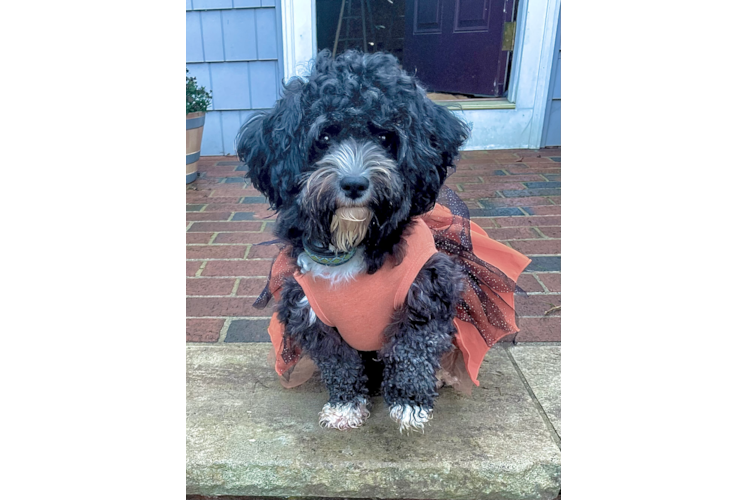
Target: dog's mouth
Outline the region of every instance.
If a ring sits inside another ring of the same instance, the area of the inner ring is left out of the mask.
[[[342,207],[337,209],[333,215],[330,227],[331,242],[337,251],[347,252],[361,244],[367,236],[373,213],[371,209],[367,207],[357,206],[351,207]]]

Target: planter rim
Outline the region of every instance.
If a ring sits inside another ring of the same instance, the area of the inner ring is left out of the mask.
[[[205,115],[205,112],[200,111],[196,112],[189,113],[186,115],[186,119],[198,118],[199,117]]]

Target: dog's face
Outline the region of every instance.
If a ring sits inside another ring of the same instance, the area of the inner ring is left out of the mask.
[[[250,167],[247,176],[280,213],[276,232],[295,243],[303,240],[321,248],[345,251],[363,244],[369,247],[387,245],[410,218],[430,210],[461,146],[468,136],[468,127],[446,109],[432,103],[413,78],[404,73],[392,55],[346,52],[334,60],[324,50],[317,58],[308,80],[295,79],[285,86],[284,95],[270,112],[253,116],[242,128],[237,138],[237,155]]]

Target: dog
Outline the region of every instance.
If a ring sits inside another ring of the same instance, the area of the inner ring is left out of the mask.
[[[360,427],[370,414],[373,377],[381,377],[380,392],[400,430],[421,430],[432,417],[438,388],[446,376],[440,362],[455,349],[456,315],[467,286],[465,268],[452,256],[434,249],[434,239],[421,218],[433,210],[448,174],[469,134],[469,126],[446,108],[433,103],[417,80],[402,70],[395,56],[383,53],[364,54],[350,50],[333,59],[328,51],[319,52],[307,77],[290,79],[273,110],[254,115],[241,127],[236,140],[237,155],[248,168],[246,176],[278,214],[273,233],[286,245],[273,266],[273,273],[283,265],[290,271],[278,282],[274,295],[278,300],[270,331],[278,356],[276,368],[280,373],[301,356],[308,356],[320,371],[330,397],[320,413],[320,426],[344,430]],[[372,365],[379,365],[381,373],[373,375]]]

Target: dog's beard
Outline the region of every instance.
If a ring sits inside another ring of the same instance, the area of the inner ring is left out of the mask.
[[[330,233],[332,237],[332,244],[337,250],[346,252],[362,243],[367,235],[372,217],[372,210],[366,207],[343,207],[337,209],[333,215],[330,227]]]

